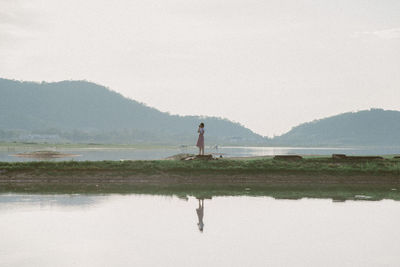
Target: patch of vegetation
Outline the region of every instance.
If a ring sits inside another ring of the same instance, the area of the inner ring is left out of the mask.
[[[275,160],[271,158],[252,159],[244,160],[232,160],[226,159],[209,161],[205,160],[180,161],[176,160],[112,161],[68,161],[52,162],[48,161],[34,162],[0,162],[0,170],[13,171],[24,171],[31,170],[37,172],[44,170],[57,170],[58,172],[83,171],[97,170],[98,171],[109,171],[132,172],[144,174],[157,174],[161,173],[178,174],[246,174],[250,175],[254,174],[275,173],[283,172],[290,173],[329,174],[347,175],[360,174],[385,175],[383,174],[400,175],[400,160],[396,159],[370,160],[336,160],[320,157],[322,158],[307,158],[297,161]]]

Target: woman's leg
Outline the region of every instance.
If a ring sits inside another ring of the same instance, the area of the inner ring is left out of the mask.
[[[201,155],[201,147],[199,145],[199,155]]]

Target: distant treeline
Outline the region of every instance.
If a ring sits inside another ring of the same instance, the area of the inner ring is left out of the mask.
[[[192,133],[191,135],[183,136],[163,134],[164,135],[150,132],[142,132],[134,129],[107,131],[86,131],[78,130],[64,131],[57,129],[44,129],[42,130],[29,131],[23,130],[0,130],[0,141],[10,142],[61,143],[87,143],[114,144],[151,144],[174,145],[194,145],[197,140],[197,133]],[[266,143],[258,142],[259,143],[246,141],[236,137],[218,137],[212,136],[207,138],[207,145],[249,145],[261,145]]]

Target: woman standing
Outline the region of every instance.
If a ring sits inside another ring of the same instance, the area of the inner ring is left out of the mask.
[[[199,135],[198,140],[196,146],[199,147],[199,155],[204,155],[204,131],[205,133],[204,127],[204,123],[200,123],[198,130]]]

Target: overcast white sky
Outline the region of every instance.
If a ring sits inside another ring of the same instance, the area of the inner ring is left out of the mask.
[[[183,114],[222,116],[241,123],[258,133],[269,136],[281,134],[300,123],[344,112],[375,107],[400,110],[400,0],[278,0],[274,1],[262,0],[118,0],[0,0],[0,77],[20,80],[51,81],[84,79],[104,85],[126,96],[173,114]]]

